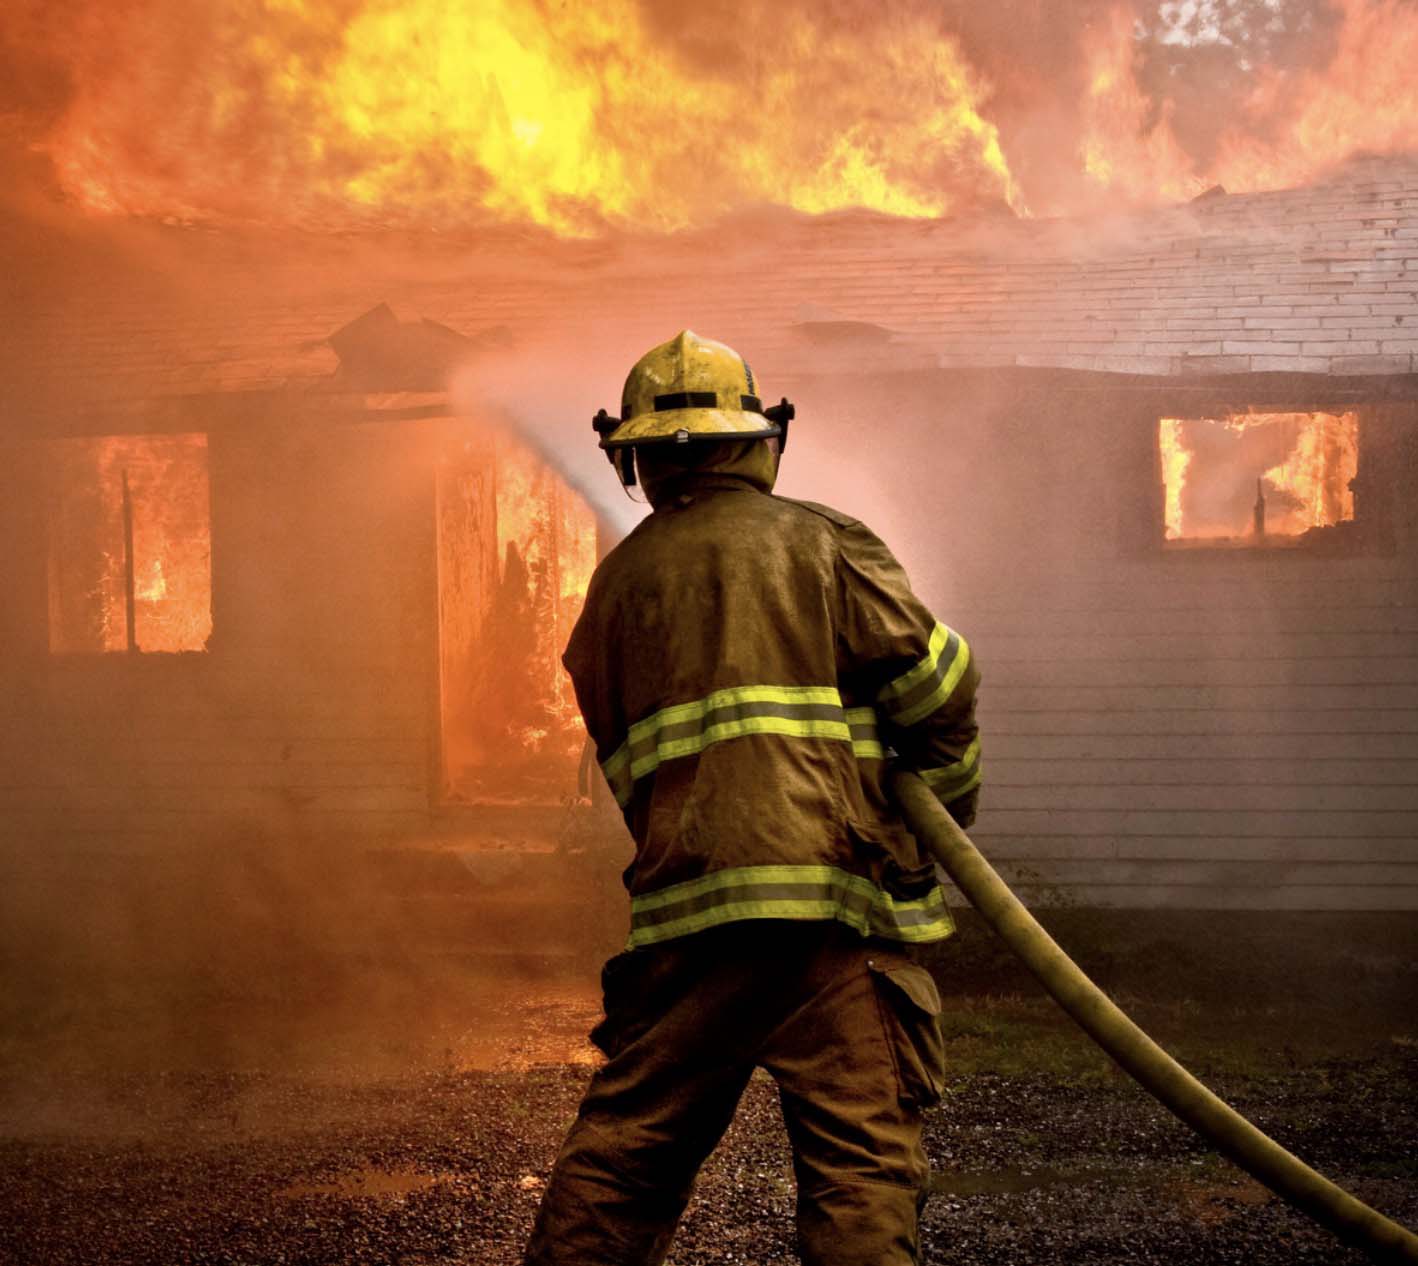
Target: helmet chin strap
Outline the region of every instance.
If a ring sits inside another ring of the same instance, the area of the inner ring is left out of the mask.
[[[634,445],[613,451],[609,455],[625,494],[632,503],[639,505],[649,505],[649,498],[637,476]]]

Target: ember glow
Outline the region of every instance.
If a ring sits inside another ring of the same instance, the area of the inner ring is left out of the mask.
[[[445,792],[453,799],[555,802],[575,789],[584,731],[560,654],[580,610],[596,559],[597,528],[593,513],[534,452],[508,437],[483,431],[446,451],[437,471],[442,717]]]
[[[128,622],[131,604],[136,650],[151,652],[203,651],[212,628],[207,440],[205,434],[102,437],[62,440],[51,443],[51,485],[48,499],[50,646],[55,653],[129,650]],[[128,543],[131,539],[131,596]]]
[[[1165,497],[1165,536],[1168,541],[1203,540],[1260,543],[1257,538],[1295,539],[1311,529],[1330,527],[1355,518],[1352,482],[1357,475],[1359,427],[1356,413],[1243,413],[1218,418],[1162,419],[1159,425],[1159,448]]]

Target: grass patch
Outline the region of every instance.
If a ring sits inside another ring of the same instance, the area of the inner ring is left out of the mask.
[[[1166,1001],[1120,996],[1114,1000],[1140,1027],[1202,1081],[1247,1082],[1304,1074],[1312,1087],[1322,1090],[1361,1060],[1369,1075],[1411,1076],[1416,1052],[1406,1034],[1360,1037],[1331,1022],[1320,1022],[1300,1008],[1261,1007],[1249,1009],[1183,999]],[[1048,997],[1013,994],[946,996],[941,1021],[949,1073],[954,1078],[983,1072],[1001,1076],[1042,1078],[1059,1085],[1108,1085],[1127,1075]]]
[[[1114,1077],[1114,1065],[1060,1009],[1049,1000],[1008,995],[997,997],[968,997],[947,999],[941,1019],[948,1073],[955,1078],[980,1073],[1017,1077],[1044,1077],[1063,1085],[1101,1084]]]

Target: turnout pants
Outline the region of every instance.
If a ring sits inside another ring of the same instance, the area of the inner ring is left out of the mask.
[[[603,972],[606,1018],[591,1035],[609,1060],[595,1075],[553,1169],[527,1251],[525,1266],[656,1266],[663,1261],[700,1165],[723,1135],[755,1066],[765,1068],[776,1080],[794,1159],[800,1253],[805,1266],[904,1266],[918,1261],[917,1221],[929,1171],[921,1139],[921,1110],[939,1099],[942,1077],[939,996],[929,975],[900,945],[869,939],[829,922],[746,921],[612,958]]]

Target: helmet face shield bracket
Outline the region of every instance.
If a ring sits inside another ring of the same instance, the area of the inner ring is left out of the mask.
[[[613,416],[603,407],[594,416],[592,420],[593,428],[600,438],[600,446],[605,451],[623,486],[627,488],[635,486],[636,478],[633,456],[633,449],[629,447],[612,447],[607,445],[606,439],[621,423],[619,416]]]
[[[783,452],[786,448],[790,421],[794,419],[796,411],[794,406],[786,397],[782,397],[779,404],[771,406],[763,410],[764,417],[779,426],[779,453]]]

